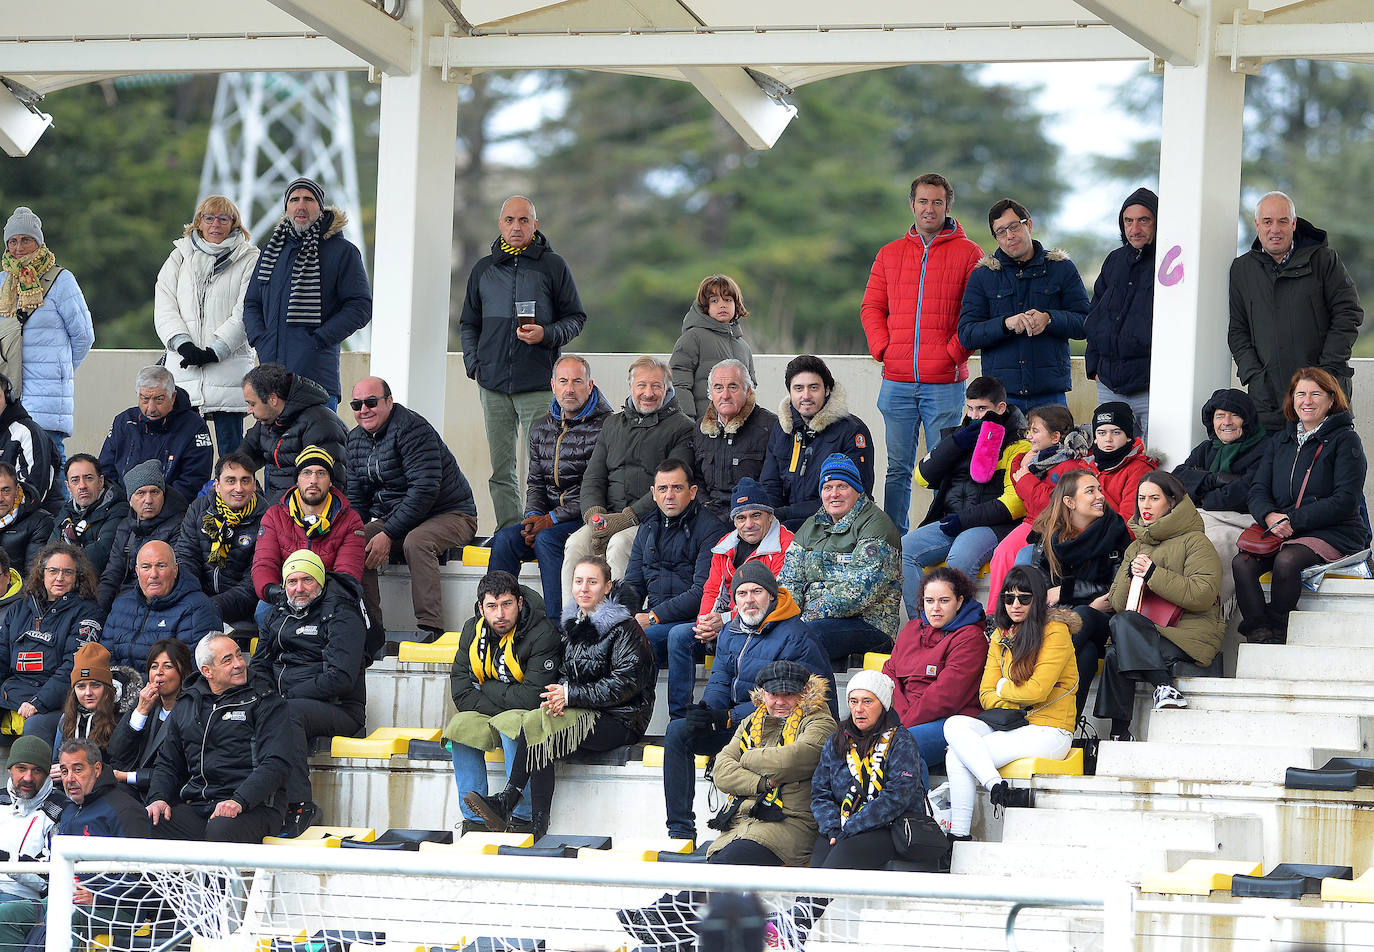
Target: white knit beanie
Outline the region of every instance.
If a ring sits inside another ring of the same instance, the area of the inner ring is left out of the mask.
[[[846,693],[846,698],[856,690],[863,690],[868,691],[877,697],[883,708],[888,711],[891,707],[894,688],[894,683],[889,677],[879,671],[865,669],[857,673],[849,680]]]

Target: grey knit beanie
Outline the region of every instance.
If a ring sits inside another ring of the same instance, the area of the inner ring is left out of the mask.
[[[40,219],[30,208],[23,206],[18,206],[7,222],[4,231],[4,239],[6,243],[13,237],[23,235],[30,236],[40,245],[45,243]]]
[[[283,197],[284,205],[294,191],[303,188],[311,192],[322,209],[326,206],[325,195],[321,186],[313,180],[307,177],[298,177],[287,186]]]
[[[154,486],[161,490],[166,491],[166,482],[160,464],[154,460],[147,460],[132,467],[125,473],[123,481],[127,496],[131,497],[139,489],[146,486]]]

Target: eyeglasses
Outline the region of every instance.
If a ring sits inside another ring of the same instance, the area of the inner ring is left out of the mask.
[[[57,567],[44,567],[45,575],[60,577],[75,577],[77,571],[73,568]]]
[[[351,399],[350,406],[353,411],[357,412],[365,406],[370,409],[374,408],[385,398],[372,395],[362,399]]]
[[[1006,238],[1015,233],[1028,224],[1028,219],[1021,219],[1002,227],[994,229],[994,236],[1000,239]]]
[[[1012,591],[1003,593],[1002,598],[1003,604],[1009,606],[1016,604],[1031,605],[1034,596],[1030,593]]]
[[[200,219],[204,222],[225,225],[231,224],[234,220],[232,216],[220,215],[213,215],[203,214]]]

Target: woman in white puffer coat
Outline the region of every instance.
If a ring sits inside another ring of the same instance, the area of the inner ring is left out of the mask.
[[[246,410],[241,379],[257,363],[243,325],[243,300],[258,254],[235,204],[225,196],[213,195],[203,199],[158,275],[155,298],[155,328],[166,348],[165,363],[196,408],[212,423],[219,456],[237,449],[242,437]]]

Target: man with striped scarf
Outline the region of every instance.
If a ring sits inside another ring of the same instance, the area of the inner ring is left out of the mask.
[[[341,234],[348,223],[344,212],[326,204],[322,187],[307,177],[294,180],[285,190],[285,212],[264,245],[244,298],[244,327],[261,363],[279,363],[292,373],[319,383],[328,392],[333,409],[341,397],[339,364],[340,342],[372,320],[372,297],[360,251]]]

